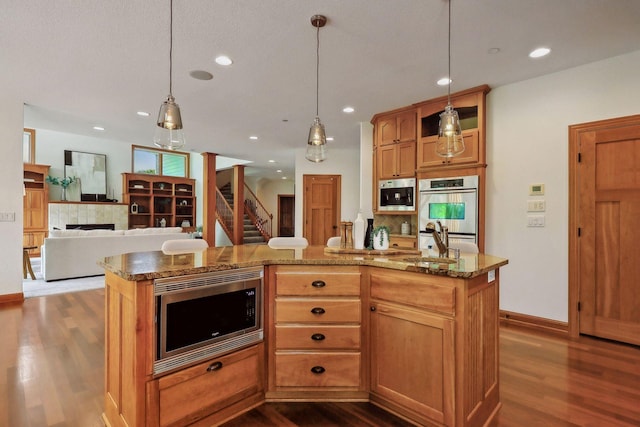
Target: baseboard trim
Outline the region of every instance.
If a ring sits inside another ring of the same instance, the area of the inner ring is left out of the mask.
[[[24,300],[24,295],[22,292],[18,293],[0,295],[0,306],[1,304],[22,303]]]
[[[535,330],[542,332],[568,337],[568,323],[519,313],[512,312],[504,310],[499,310],[500,326],[517,326]]]

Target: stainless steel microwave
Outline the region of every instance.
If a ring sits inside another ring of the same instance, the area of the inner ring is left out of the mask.
[[[378,184],[378,211],[384,212],[399,211],[415,211],[416,207],[415,202],[415,194],[416,182],[415,178],[406,178],[404,179],[380,180]]]

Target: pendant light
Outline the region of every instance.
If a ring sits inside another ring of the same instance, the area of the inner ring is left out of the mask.
[[[172,46],[173,24],[173,0],[170,0],[170,39],[169,60],[170,64],[169,71],[169,94],[166,100],[161,105],[157,121],[157,126],[154,138],[154,144],[159,147],[165,149],[174,150],[182,148],[185,144],[182,121],[179,106],[175,103],[175,99],[172,94]]]
[[[452,0],[448,0],[448,77],[449,81],[448,88],[448,102],[444,111],[440,115],[440,119],[438,135],[438,139],[436,145],[436,154],[442,157],[450,158],[461,154],[465,149],[458,113],[453,108],[451,104],[450,92],[451,86],[451,4]]]
[[[317,163],[324,161],[327,153],[326,146],[326,135],[324,126],[320,121],[318,114],[319,96],[319,30],[326,24],[327,18],[322,15],[315,15],[311,17],[311,23],[317,30],[316,61],[316,116],[309,132],[308,144],[306,154],[305,156],[307,160]]]

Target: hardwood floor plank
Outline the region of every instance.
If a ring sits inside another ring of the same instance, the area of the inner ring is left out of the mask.
[[[0,427],[103,427],[100,417],[103,409],[104,375],[104,288],[89,291],[30,298],[21,303],[0,304]],[[564,337],[509,326],[501,327],[500,340],[501,409],[491,427],[556,427],[640,427],[640,347],[586,337],[570,342]],[[409,424],[368,403],[266,403],[226,423],[223,427],[384,426],[404,427]]]

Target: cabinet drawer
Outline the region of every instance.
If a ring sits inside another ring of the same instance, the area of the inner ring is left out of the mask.
[[[184,425],[210,414],[235,402],[262,390],[262,364],[260,353],[261,345],[226,355],[163,377],[158,380],[159,398],[159,417],[161,427],[174,424]]]
[[[276,291],[277,295],[297,296],[360,296],[360,281],[361,275],[358,269],[338,269],[330,269],[306,272],[298,271],[282,271],[278,270],[276,273]]]
[[[371,274],[370,281],[370,286],[371,298],[381,300],[409,305],[426,309],[450,315],[454,314],[455,306],[455,288],[429,283],[424,276],[408,274],[393,273],[377,271]]]
[[[276,326],[276,343],[277,349],[300,349],[304,350],[315,349],[345,349],[358,350],[360,347],[360,336],[361,331],[360,326],[334,326],[323,325],[319,326]]]
[[[360,353],[323,353],[289,354],[276,353],[275,360],[275,378],[276,386],[305,387],[358,387],[360,383],[360,371],[361,357]]]
[[[353,299],[324,299],[316,298],[312,299],[292,298],[276,298],[275,305],[275,323],[341,323],[345,322],[360,323],[361,319],[361,304],[359,300]]]

